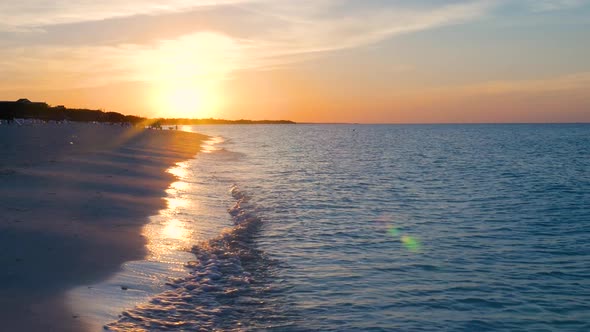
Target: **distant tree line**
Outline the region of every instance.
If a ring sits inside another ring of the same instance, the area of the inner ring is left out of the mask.
[[[294,124],[295,122],[284,120],[259,120],[261,121],[250,120],[198,119],[176,118],[169,119],[165,118],[153,119],[130,115],[126,115],[116,112],[105,112],[101,110],[81,109],[73,109],[62,106],[57,106],[53,107],[43,102],[32,102],[27,99],[21,99],[15,102],[7,101],[0,101],[0,120],[8,120],[9,122],[16,118],[29,119],[37,119],[45,121],[60,121],[91,122],[114,123],[128,123],[136,125],[141,124],[159,127],[163,125],[189,125],[212,124]]]
[[[62,106],[50,107],[47,103],[39,102],[31,102],[25,99],[22,99],[16,102],[0,102],[0,119],[10,121],[15,118],[32,119],[37,119],[47,121],[59,121],[94,122],[125,123],[138,124],[147,120],[146,118],[129,115],[125,115],[115,112],[105,112],[100,110],[80,109],[72,109]]]

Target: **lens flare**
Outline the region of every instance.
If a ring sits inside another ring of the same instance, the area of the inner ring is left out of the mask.
[[[386,232],[389,235],[395,239],[400,241],[406,249],[412,252],[419,252],[421,249],[421,242],[416,238],[412,236],[403,234],[403,226],[401,229],[395,226],[394,227],[393,218],[390,214],[382,214],[376,218],[375,222],[382,224]]]
[[[413,252],[418,252],[420,249],[421,245],[418,239],[415,238],[411,236],[405,235],[401,236],[401,241],[405,247],[409,250]]]
[[[388,230],[388,232],[391,236],[395,237],[399,236],[400,232],[399,231],[396,227],[391,226]]]

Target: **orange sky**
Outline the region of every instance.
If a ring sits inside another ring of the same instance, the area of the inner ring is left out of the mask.
[[[112,0],[97,2],[56,0],[50,8],[40,0],[24,0],[16,4],[0,4],[0,100],[13,100],[23,98],[74,107],[97,108],[129,114],[149,116],[241,119],[287,119],[303,122],[409,123],[506,122],[590,122],[590,3],[582,0],[496,1],[366,1],[330,0],[293,2],[260,0],[248,1],[131,0],[124,2]]]

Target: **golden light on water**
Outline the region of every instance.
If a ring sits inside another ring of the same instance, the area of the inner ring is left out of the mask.
[[[208,140],[203,142],[203,144],[201,147],[201,152],[206,153],[210,153],[218,150],[217,146],[216,145],[221,143],[224,141],[222,137],[213,137]]]
[[[181,181],[177,181],[172,183],[167,191],[169,193],[172,191],[179,192],[177,191],[182,191],[188,189],[189,185],[188,183]]]
[[[186,222],[175,219],[169,219],[162,223],[154,221],[144,227],[143,234],[148,240],[147,246],[149,255],[147,260],[153,260],[161,262],[178,262],[184,257],[179,254],[191,247],[193,231],[189,228]]]
[[[184,227],[184,223],[183,223],[176,219],[172,219],[167,222],[162,231],[165,238],[172,239],[181,240],[187,237],[191,233]]]
[[[177,163],[176,166],[172,167],[167,170],[167,172],[176,176],[180,178],[186,177],[188,174],[188,166],[186,163],[180,162],[181,163]]]
[[[179,198],[172,198],[168,197],[167,199],[166,197],[168,207],[168,211],[173,211],[181,207],[186,207],[189,203],[187,200]]]
[[[180,214],[183,209],[197,209],[200,207],[194,202],[184,198],[182,193],[190,189],[191,184],[183,180],[189,175],[188,169],[189,165],[185,162],[180,162],[166,171],[178,177],[178,181],[173,182],[167,190],[167,197],[165,198],[167,202],[167,207],[160,211],[158,215],[151,217],[151,222],[144,227],[143,234],[148,240],[147,246],[151,259],[164,262],[174,262],[178,260],[178,252],[191,247],[194,235],[195,227],[194,223],[182,219]]]
[[[168,209],[164,212],[160,213],[170,214],[169,212],[177,209],[177,208],[186,206],[189,202],[179,197],[175,194],[181,191],[188,189],[189,183],[182,181],[177,181],[172,183],[166,191],[169,197],[166,197]],[[188,175],[188,167],[186,163],[178,163],[177,165],[167,170],[168,173],[172,174],[181,179]]]

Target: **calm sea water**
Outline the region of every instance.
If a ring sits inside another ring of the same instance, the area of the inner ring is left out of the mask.
[[[107,325],[111,330],[140,329],[152,330],[323,331],[458,331],[491,330],[530,331],[590,331],[590,125],[291,125],[203,126],[185,128],[215,137],[212,147],[184,165],[179,175],[183,185],[170,192],[171,200],[189,202],[173,206],[172,218],[183,225],[181,234],[195,257],[180,277],[168,283],[166,290],[134,309],[124,312],[118,321]]]

